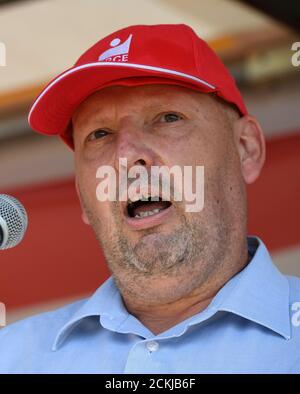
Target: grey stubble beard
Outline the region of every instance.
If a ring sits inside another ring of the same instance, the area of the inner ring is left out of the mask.
[[[224,256],[220,248],[224,240],[224,229],[219,228],[214,237],[209,234],[197,219],[196,215],[189,217],[194,219],[188,221],[185,215],[178,211],[179,225],[168,234],[161,234],[156,228],[145,231],[140,241],[133,247],[123,232],[118,205],[112,203],[112,216],[114,224],[114,230],[102,222],[86,208],[88,217],[104,253],[108,266],[121,293],[130,297],[139,297],[149,303],[158,303],[163,300],[172,300],[179,299],[189,293],[209,279],[216,269],[216,263],[221,261]],[[166,286],[158,290],[153,284],[157,280],[162,280],[166,278]]]

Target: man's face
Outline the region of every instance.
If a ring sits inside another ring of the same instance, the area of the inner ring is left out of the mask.
[[[231,245],[245,233],[246,219],[245,191],[240,166],[240,161],[231,125],[220,104],[211,95],[199,93],[183,87],[167,85],[148,85],[132,87],[117,86],[106,88],[93,94],[80,105],[73,117],[76,174],[78,190],[86,222],[91,224],[102,247],[109,266],[117,281],[129,291],[140,285],[141,292],[151,278],[153,295],[164,291],[170,294],[176,285],[176,296],[204,282],[220,268],[224,257]],[[151,166],[193,166],[204,166],[204,208],[199,212],[185,212],[186,201],[170,201],[171,205],[163,212],[146,220],[138,218],[130,218],[124,202],[114,201],[99,202],[95,194],[99,182],[95,174],[100,166],[111,165],[119,176],[119,158],[126,158],[128,170],[135,165],[143,165],[150,174]],[[162,290],[162,280],[165,286]]]

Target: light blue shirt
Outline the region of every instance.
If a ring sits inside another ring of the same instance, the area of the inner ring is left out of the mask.
[[[119,292],[111,278],[98,288],[91,298],[79,301],[54,311],[38,315],[13,324],[0,330],[0,373],[215,373],[300,373],[300,279],[283,275],[275,267],[265,246],[259,238],[248,237],[249,253],[253,256],[249,264],[223,286],[206,309],[158,335],[154,335],[138,320],[126,310]]]

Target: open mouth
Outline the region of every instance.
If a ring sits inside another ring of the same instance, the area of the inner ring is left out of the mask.
[[[150,197],[132,202],[127,203],[127,215],[131,218],[141,219],[147,217],[156,215],[165,210],[169,208],[173,204],[169,201],[163,201],[161,197],[154,197],[148,196]]]

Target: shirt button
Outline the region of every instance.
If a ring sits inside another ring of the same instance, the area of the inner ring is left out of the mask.
[[[146,345],[147,349],[151,352],[153,352],[157,351],[159,347],[159,343],[155,341],[150,341],[146,343]]]

